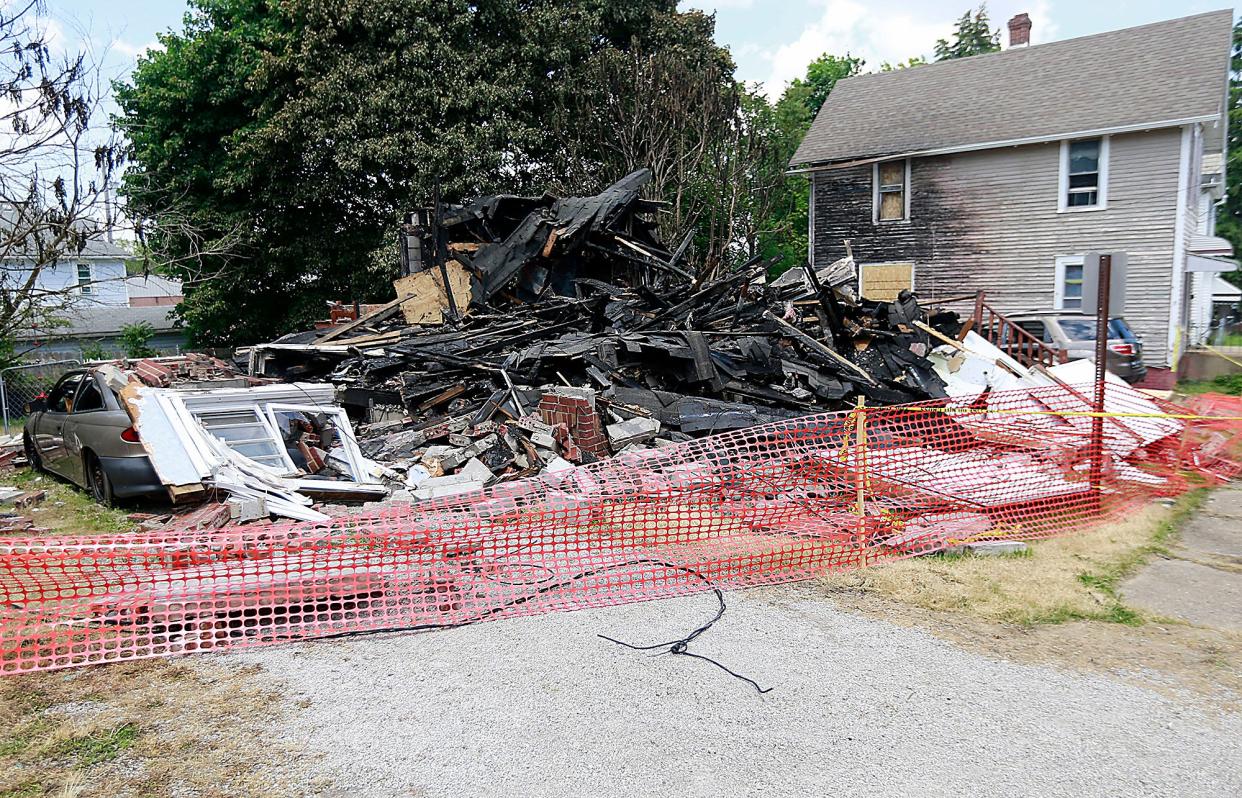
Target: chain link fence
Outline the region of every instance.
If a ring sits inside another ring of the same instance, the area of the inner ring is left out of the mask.
[[[82,365],[82,361],[78,359],[64,359],[12,366],[0,370],[0,414],[2,414],[4,434],[9,435],[14,430],[19,430],[24,422],[26,404],[49,389],[66,372]]]

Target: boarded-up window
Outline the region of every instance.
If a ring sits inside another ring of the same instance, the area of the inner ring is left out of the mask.
[[[876,200],[878,205],[876,217],[879,221],[897,221],[906,219],[907,164],[905,160],[879,163],[876,170],[877,182]]]
[[[864,298],[876,301],[894,301],[902,289],[913,289],[913,279],[914,265],[910,263],[879,263],[877,264],[861,264],[860,269],[860,293]]]

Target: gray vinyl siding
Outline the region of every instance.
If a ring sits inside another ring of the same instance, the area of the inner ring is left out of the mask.
[[[1113,136],[1110,141],[1108,196],[1106,209],[1058,213],[1060,150],[1058,142],[917,159],[911,165],[911,210],[908,222],[872,222],[870,166],[816,172],[815,261],[822,265],[844,255],[843,239],[851,239],[857,262],[914,261],[916,288],[924,298],[949,297],[983,289],[989,302],[1005,312],[1053,308],[1056,257],[1096,250],[1123,251],[1129,254],[1126,318],[1143,337],[1148,363],[1165,366],[1172,280],[1181,130],[1170,129]]]

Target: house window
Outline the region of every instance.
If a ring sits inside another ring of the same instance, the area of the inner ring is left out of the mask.
[[[1109,142],[1108,137],[1095,138],[1061,142],[1060,192],[1059,211],[1069,211],[1106,208],[1107,195]]]
[[[873,168],[874,202],[874,221],[879,222],[907,220],[909,216],[909,191],[910,163],[908,159],[876,163]]]
[[[1058,257],[1056,263],[1054,297],[1054,309],[1061,310],[1078,310],[1082,309],[1083,287],[1084,259],[1082,255]]]
[[[79,293],[86,295],[93,293],[93,279],[92,266],[88,264],[77,264],[77,288]]]

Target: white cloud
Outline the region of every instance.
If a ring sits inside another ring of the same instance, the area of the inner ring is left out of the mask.
[[[155,51],[162,51],[164,48],[163,44],[156,40],[152,40],[142,45],[135,45],[123,39],[117,38],[112,41],[110,46],[115,51],[129,59],[135,59],[150,50]]]
[[[878,70],[884,62],[898,63],[916,55],[931,58],[936,39],[949,37],[961,11],[948,11],[943,3],[921,0],[874,0],[864,3],[857,0],[822,0],[822,13],[802,30],[797,38],[775,48],[765,58],[769,67],[763,80],[765,92],[772,98],[778,97],[788,82],[805,74],[806,66],[824,53],[843,56],[848,54],[865,59],[867,71]],[[1015,13],[1027,10],[1033,22],[1032,44],[1055,38],[1056,29],[1046,0],[1009,0],[988,3],[989,17],[994,28],[1001,28],[1003,44],[1007,39],[1006,21]]]

